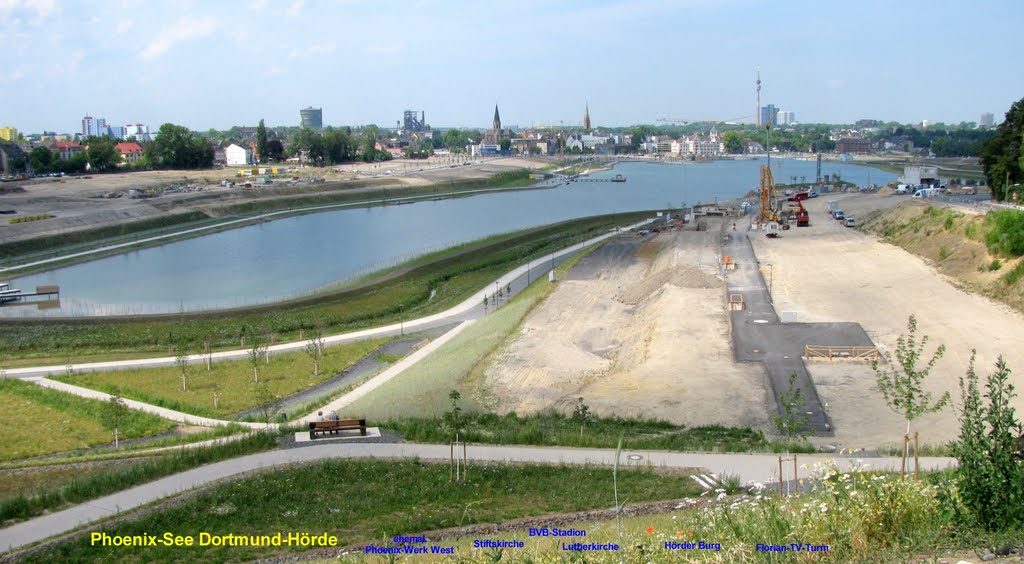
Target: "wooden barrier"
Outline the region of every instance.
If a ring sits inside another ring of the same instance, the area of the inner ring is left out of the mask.
[[[823,359],[831,361],[836,358],[860,360],[874,361],[879,359],[880,353],[876,347],[860,346],[841,346],[811,345],[809,344],[805,346],[804,357],[809,360],[814,359]]]

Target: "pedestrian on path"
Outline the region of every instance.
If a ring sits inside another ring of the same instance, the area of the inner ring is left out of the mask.
[[[322,411],[318,411],[316,422],[323,422],[324,420],[323,412]]]

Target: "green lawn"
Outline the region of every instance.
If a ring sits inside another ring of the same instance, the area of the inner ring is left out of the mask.
[[[13,460],[78,449],[113,442],[113,433],[102,425],[101,415],[104,402],[82,398],[43,388],[31,383],[10,379],[2,379],[0,383],[0,428],[5,429],[3,444],[0,448],[0,461]],[[126,417],[119,430],[121,438],[131,438],[157,434],[174,428],[174,424],[153,415],[132,411]]]
[[[187,390],[182,391],[181,369],[174,367],[138,369],[125,371],[90,373],[54,378],[64,382],[106,392],[192,414],[215,418],[225,418],[258,405],[258,399],[254,392],[254,367],[248,360],[213,363],[209,372],[204,365],[189,366]],[[304,351],[270,356],[270,363],[259,363],[259,381],[266,384],[272,394],[284,397],[314,386],[330,378],[372,352],[390,339],[374,339],[327,348],[321,362],[319,378],[313,376],[312,360]],[[214,393],[220,394],[215,408]]]
[[[105,531],[112,535],[134,535],[169,532],[197,537],[200,533],[248,535],[300,532],[337,535],[339,545],[354,543],[382,544],[393,536],[476,523],[494,523],[522,517],[609,507],[614,504],[612,470],[607,467],[515,465],[470,465],[468,482],[451,484],[447,464],[425,464],[415,461],[333,460],[236,480],[130,523],[112,526]],[[115,548],[91,547],[88,538],[79,538],[29,557],[27,561],[68,561],[118,559],[138,561],[170,560],[181,561],[244,561],[302,550],[285,548],[225,547],[175,547]],[[620,471],[618,478],[619,497],[633,502],[683,498],[700,492],[694,481],[685,474],[660,475],[649,469]]]

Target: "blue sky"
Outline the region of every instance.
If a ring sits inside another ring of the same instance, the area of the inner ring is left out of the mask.
[[[798,121],[844,123],[867,117],[908,123],[977,121],[982,112],[992,112],[998,121],[1013,102],[1024,96],[1020,36],[1024,23],[1024,1],[873,1],[617,0],[409,1],[301,0],[199,1],[121,0],[0,0],[0,125],[13,125],[24,131],[76,131],[86,112],[114,124],[175,122],[197,129],[252,125],[264,117],[268,125],[296,125],[301,106],[323,106],[325,125],[395,124],[405,109],[423,110],[433,127],[488,127],[497,102],[505,124],[580,123],[587,102],[595,125],[649,124],[662,117],[719,120],[753,115],[755,69],[761,68],[762,102],[795,112]]]

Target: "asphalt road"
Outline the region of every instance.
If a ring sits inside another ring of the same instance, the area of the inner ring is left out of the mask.
[[[738,266],[735,270],[726,271],[727,295],[742,295],[745,309],[730,312],[734,350],[737,360],[764,364],[778,413],[782,415],[781,395],[789,389],[789,380],[792,374],[797,374],[796,386],[804,390],[805,400],[801,413],[807,415],[810,429],[817,435],[832,435],[832,424],[803,361],[804,348],[806,344],[875,346],[858,323],[781,323],[773,305],[769,289],[751,245],[749,237],[764,236],[761,232],[741,230],[736,231],[724,230],[723,235],[723,254],[732,256]]]

